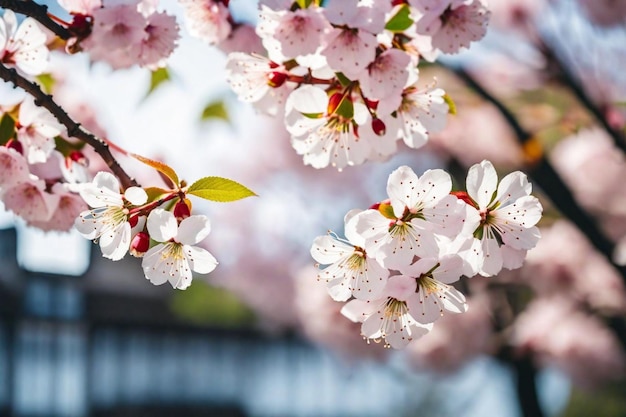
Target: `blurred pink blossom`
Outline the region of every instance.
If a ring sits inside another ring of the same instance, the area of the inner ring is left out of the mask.
[[[626,357],[619,343],[611,331],[602,325],[598,319],[579,311],[571,301],[563,297],[556,296],[548,298],[539,298],[534,300],[518,318],[513,329],[513,343],[520,351],[534,353],[540,364],[556,366],[570,376],[575,384],[583,388],[592,389],[603,383],[626,376]]]

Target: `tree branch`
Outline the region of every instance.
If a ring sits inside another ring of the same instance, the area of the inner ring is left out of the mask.
[[[626,268],[615,263],[612,258],[615,247],[615,243],[610,240],[600,229],[593,218],[578,204],[571,191],[543,154],[535,163],[528,167],[528,173],[533,179],[545,192],[562,214],[579,227],[596,249],[601,252],[620,274],[626,285]],[[524,129],[519,123],[514,115],[496,98],[475,81],[471,75],[461,68],[453,68],[452,70],[469,86],[484,99],[495,106],[514,132],[520,145],[525,146],[534,136]]]
[[[616,129],[610,124],[602,110],[593,101],[586,92],[577,78],[561,60],[545,41],[541,40],[540,49],[549,63],[558,71],[557,75],[557,79],[571,90],[580,102],[594,117],[610,136],[615,146],[626,154],[626,136],[623,131]]]
[[[604,255],[609,262],[621,276],[626,285],[626,267],[615,263],[612,256],[616,244],[610,240],[600,229],[593,218],[580,206],[569,188],[555,170],[544,154],[527,168],[529,176],[538,184],[552,201],[555,207],[567,218],[578,227],[597,250]],[[459,68],[451,68],[462,80],[484,99],[495,106],[503,117],[507,121],[514,132],[520,145],[524,146],[534,137],[520,125],[513,113],[496,98],[487,91],[463,69]],[[591,312],[600,317],[613,332],[623,347],[626,349],[626,322],[624,317],[617,314],[597,311],[587,306]]]
[[[66,111],[55,102],[52,95],[47,94],[43,92],[38,84],[29,80],[18,74],[16,70],[0,64],[0,78],[11,83],[16,87],[22,88],[34,98],[36,104],[45,108],[51,112],[60,123],[66,127],[69,136],[76,138],[84,142],[93,147],[96,152],[100,155],[111,170],[118,178],[123,188],[125,189],[131,186],[138,186],[137,182],[127,174],[112,154],[107,143],[86,130],[69,116]]]
[[[48,7],[45,5],[41,5],[31,0],[0,0],[0,8],[9,9],[17,13],[32,17],[55,34],[57,36],[62,39],[67,40],[72,37],[72,33],[66,28],[60,25],[48,16]]]

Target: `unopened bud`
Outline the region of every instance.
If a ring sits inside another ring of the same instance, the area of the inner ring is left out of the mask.
[[[138,232],[133,238],[131,242],[129,251],[132,256],[138,257],[142,257],[148,250],[150,246],[150,238],[147,232]]]
[[[275,71],[270,73],[267,76],[268,81],[267,82],[269,86],[273,88],[277,88],[283,85],[289,76],[287,74],[282,72]]]
[[[6,144],[6,147],[10,149],[13,149],[22,155],[23,155],[23,146],[20,141],[14,139],[10,139]]]
[[[372,121],[372,128],[375,134],[379,136],[384,136],[386,132],[386,126],[384,122],[380,119],[375,117]]]
[[[174,208],[174,215],[179,221],[188,217],[191,215],[189,207],[184,201],[179,201]]]

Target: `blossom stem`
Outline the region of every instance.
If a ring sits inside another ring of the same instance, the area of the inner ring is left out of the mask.
[[[54,100],[52,95],[45,93],[37,83],[30,81],[17,73],[14,68],[8,68],[0,63],[0,79],[11,83],[16,87],[22,88],[34,98],[37,105],[45,108],[52,113],[59,122],[66,127],[69,136],[74,137],[84,142],[93,147],[95,151],[99,154],[107,165],[118,178],[123,188],[125,189],[132,186],[138,186],[136,180],[128,175],[112,154],[109,146],[107,142],[84,129],[81,125],[73,120],[64,109],[59,106]]]
[[[71,24],[67,22],[51,13],[48,12],[47,14],[52,20],[65,27],[71,26],[69,25]]]
[[[311,76],[299,76],[291,74],[288,75],[287,81],[294,82],[300,84],[323,85],[332,85],[337,81],[334,79],[328,79],[330,80],[316,78]]]
[[[9,9],[17,13],[25,15],[34,18],[41,24],[53,32],[57,36],[63,40],[67,40],[72,37],[72,33],[65,27],[61,25],[48,14],[48,7],[45,5],[41,5],[31,0],[0,0],[0,8]]]
[[[139,214],[146,215],[151,211],[159,206],[164,203],[178,197],[182,200],[184,199],[184,195],[181,195],[181,192],[172,192],[166,196],[152,202],[146,204],[142,206],[136,207],[129,211],[129,215]]]

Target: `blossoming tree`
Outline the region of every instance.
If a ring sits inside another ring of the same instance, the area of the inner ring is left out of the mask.
[[[594,202],[619,195],[622,184],[601,183],[597,199],[583,200],[587,189],[576,190],[578,169],[567,165],[573,158],[565,156],[554,160],[555,170],[539,134],[530,133],[488,88],[505,64],[462,67],[451,58],[473,47],[486,36],[489,23],[533,51],[523,72],[506,74],[517,84],[540,85],[548,75],[568,88],[611,139],[597,158],[612,160],[615,178],[623,174],[624,114],[616,103],[624,96],[593,97],[554,49],[538,16],[542,13],[557,15],[562,3],[468,0],[260,0],[256,26],[236,20],[227,0],[179,0],[187,33],[226,52],[225,80],[241,101],[279,122],[276,135],[300,158],[298,165],[316,170],[311,176],[331,183],[346,179],[345,194],[363,178],[349,172],[363,165],[376,165],[400,155],[428,154],[447,168],[416,169],[408,162],[397,165],[387,176],[386,193],[345,214],[342,234],[321,231],[307,249],[318,270],[295,274],[301,283],[317,277],[317,287],[326,292],[329,322],[312,332],[306,322],[301,328],[313,339],[347,351],[339,339],[353,336],[405,351],[422,367],[453,369],[474,355],[490,353],[532,375],[519,390],[524,416],[542,416],[534,391],[534,366],[555,361],[576,379],[586,378],[575,362],[590,358],[606,366],[595,375],[599,381],[626,372],[625,293],[623,214]],[[59,1],[68,18],[49,13],[47,6],[28,0],[0,0],[0,79],[26,93],[18,102],[0,102],[0,197],[5,207],[31,226],[45,230],[75,230],[98,244],[104,257],[116,262],[129,254],[141,258],[144,276],[155,286],[168,282],[177,290],[190,287],[194,274],[209,274],[219,262],[202,244],[212,228],[207,215],[195,213],[192,198],[227,203],[256,195],[247,186],[220,176],[203,176],[191,182],[180,179],[175,165],[126,151],[94,126],[81,125],[57,100],[51,54],[87,55],[92,62],[103,62],[116,71],[138,66],[153,74],[153,81],[167,73],[168,58],[176,50],[182,24],[156,1]],[[589,239],[581,253],[599,253],[615,298],[608,305],[570,263],[544,254],[552,249],[539,241],[569,234],[573,237],[552,247]],[[449,81],[451,72],[464,82],[489,103],[510,130],[488,145],[477,138],[495,127],[462,119],[472,111],[465,91],[458,100],[433,74],[433,67]],[[583,357],[566,357],[545,323],[536,324],[538,314],[552,324],[565,316],[574,333],[578,324],[600,339],[609,359],[562,331],[568,347]],[[605,13],[610,2],[580,2],[578,13],[598,25],[623,24],[626,10]],[[138,183],[120,161],[120,157],[135,159],[159,175],[158,183]],[[522,304],[501,288],[532,288],[532,301]],[[324,339],[339,315],[352,335]],[[474,339],[461,354],[452,352],[452,338]],[[608,210],[617,229],[595,222]],[[294,289],[309,296],[314,290],[299,282]],[[307,311],[308,301],[298,301],[293,311]],[[533,182],[542,190],[543,204],[533,193]],[[213,221],[217,235],[227,225]],[[545,205],[552,219],[541,221]],[[456,128],[461,141],[452,140]]]

